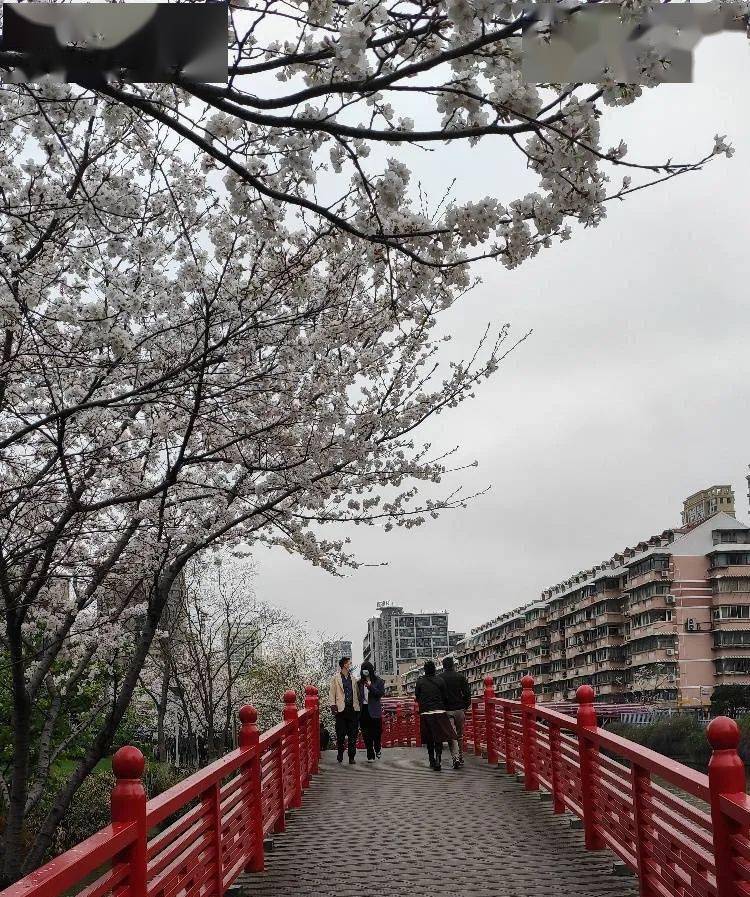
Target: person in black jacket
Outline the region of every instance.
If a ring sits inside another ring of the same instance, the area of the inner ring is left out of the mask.
[[[432,660],[424,663],[424,675],[417,680],[415,691],[415,698],[418,704],[421,738],[427,749],[431,768],[436,771],[441,771],[441,763],[443,742],[447,742],[452,756],[454,769],[460,768],[457,738],[453,723],[446,710],[447,688],[442,678],[437,676],[435,664]]]
[[[448,716],[452,718],[456,732],[458,744],[459,762],[463,766],[463,735],[466,711],[471,708],[471,688],[465,675],[455,670],[454,658],[449,656],[442,660],[443,670],[441,676],[446,686],[446,708]]]
[[[360,708],[360,717],[359,722],[367,753],[367,762],[372,762],[381,757],[382,715],[381,699],[385,692],[385,683],[383,679],[376,675],[375,668],[371,662],[365,661],[360,668],[360,678],[357,683]]]

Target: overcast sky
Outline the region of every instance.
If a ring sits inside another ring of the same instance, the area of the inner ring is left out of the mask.
[[[454,335],[451,353],[468,352],[487,322],[511,322],[513,335],[534,332],[470,402],[433,420],[421,432],[422,437],[446,448],[461,444],[459,459],[480,465],[461,475],[467,490],[493,488],[467,508],[410,531],[353,527],[349,532],[360,560],[388,565],[363,569],[338,579],[278,550],[258,553],[257,597],[292,611],[314,630],[352,639],[358,660],[367,620],[379,600],[390,600],[410,610],[448,610],[451,628],[464,631],[539,595],[540,591],[669,526],[679,525],[682,499],[704,486],[728,483],[734,486],[738,517],[746,522],[750,421],[748,411],[750,304],[746,296],[750,198],[750,123],[746,109],[750,48],[744,35],[725,35],[704,40],[696,53],[695,84],[661,86],[627,109],[609,111],[603,125],[604,148],[626,139],[634,162],[686,161],[699,158],[712,148],[714,133],[726,134],[737,150],[733,159],[717,158],[704,169],[613,203],[601,227],[575,230],[573,240],[546,251],[511,273],[495,263],[481,269],[483,283],[445,317],[445,325]],[[441,148],[420,165],[419,177],[431,190],[443,192],[446,174],[459,177],[460,197],[494,194],[504,203],[536,187],[514,153],[498,142],[476,148]]]

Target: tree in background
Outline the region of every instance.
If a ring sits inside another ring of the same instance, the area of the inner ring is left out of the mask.
[[[258,662],[253,665],[247,680],[247,688],[250,701],[258,710],[260,725],[265,729],[277,724],[280,720],[283,706],[282,697],[285,690],[292,689],[296,692],[299,704],[303,703],[305,686],[310,685],[317,687],[322,698],[320,705],[322,721],[330,723],[325,697],[327,693],[329,675],[323,661],[323,643],[329,638],[326,634],[309,632],[304,625],[296,621],[290,621],[290,625],[276,630],[269,639]]]
[[[750,710],[750,685],[719,685],[714,687],[710,700],[710,711],[712,716],[725,715],[735,718],[739,715]]]
[[[173,625],[153,648],[150,662],[141,674],[141,683],[154,702],[157,713],[158,748],[164,760],[164,721],[169,714],[181,716],[190,734],[197,735],[205,743],[209,759],[219,756],[234,743],[237,708],[252,699],[248,682],[254,668],[260,662],[265,647],[274,634],[289,627],[290,621],[286,613],[256,601],[252,585],[253,567],[249,559],[238,561],[219,553],[194,559],[187,567],[185,592]],[[150,673],[158,688],[146,684]]]

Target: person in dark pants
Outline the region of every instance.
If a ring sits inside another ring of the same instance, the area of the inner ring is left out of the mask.
[[[385,681],[375,674],[375,669],[372,663],[366,661],[361,666],[360,678],[357,684],[360,707],[360,726],[367,753],[367,762],[372,762],[381,755],[382,714],[381,699],[385,692]]]
[[[415,700],[417,701],[420,719],[420,731],[422,742],[426,745],[431,768],[437,771],[441,771],[442,750],[443,742],[447,742],[452,756],[454,769],[460,768],[457,739],[453,723],[446,710],[447,687],[442,678],[437,676],[434,661],[427,661],[424,665],[424,675],[417,680],[415,690]]]
[[[320,735],[320,746],[322,751],[328,750],[331,744],[331,738],[330,733],[321,720],[319,729]]]
[[[456,732],[458,743],[459,763],[463,766],[463,735],[466,711],[471,708],[471,690],[466,676],[462,673],[456,671],[453,657],[448,656],[442,660],[443,670],[440,677],[446,683],[446,708],[448,716],[452,718]]]
[[[335,716],[335,725],[337,744],[337,759],[340,764],[343,760],[345,739],[348,743],[349,764],[355,764],[357,736],[359,727],[358,720],[360,708],[358,693],[355,680],[351,673],[351,657],[342,657],[339,662],[339,671],[333,675],[330,683],[329,696],[329,705]]]

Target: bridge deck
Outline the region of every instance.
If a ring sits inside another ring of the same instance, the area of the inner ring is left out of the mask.
[[[586,852],[581,831],[571,829],[566,818],[553,815],[551,805],[522,790],[522,785],[478,758],[467,756],[465,767],[457,772],[445,765],[439,774],[429,769],[424,749],[384,749],[381,760],[369,765],[360,751],[356,766],[337,765],[334,751],[324,751],[320,772],[303,798],[303,807],[289,816],[286,833],[274,836],[274,850],[266,854],[266,872],[243,876],[240,880],[244,897],[419,897],[458,895],[465,897],[633,897],[638,893],[634,878],[612,875],[613,856],[606,851]]]

